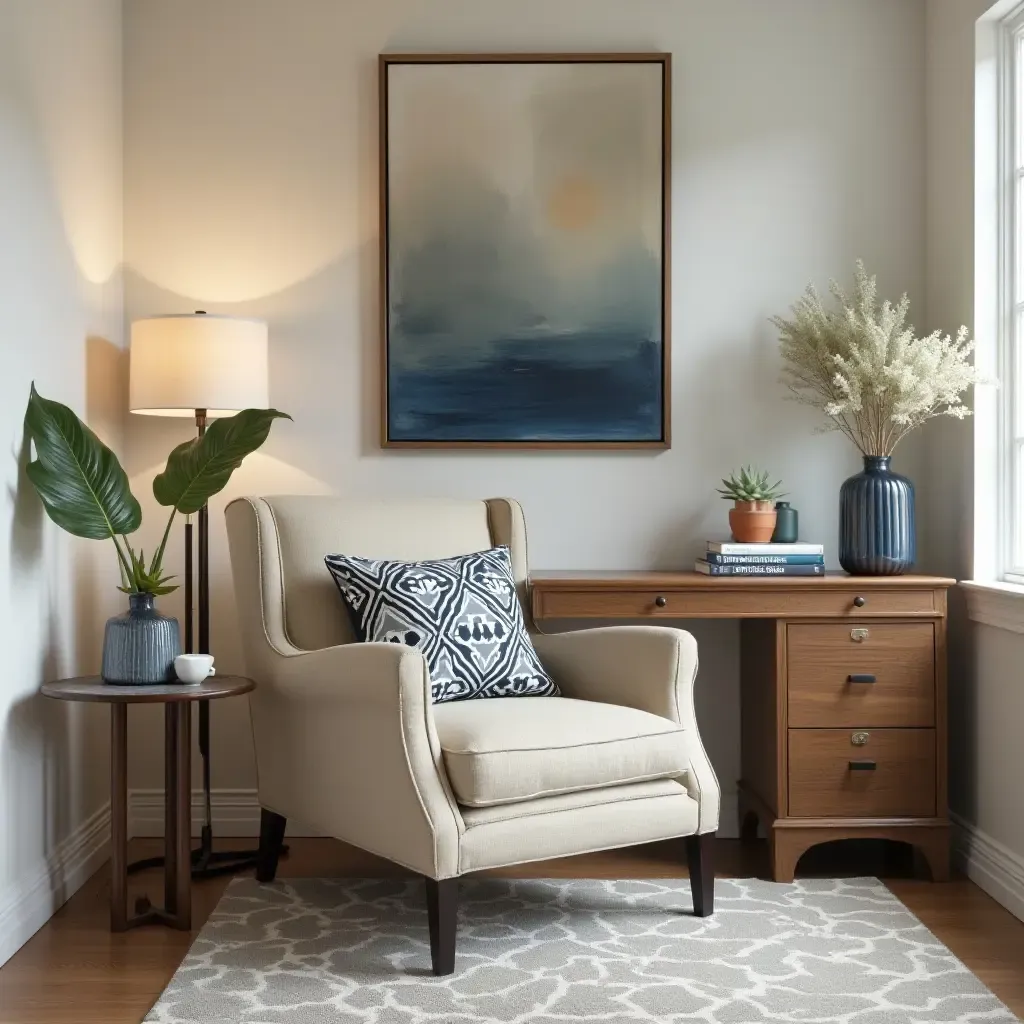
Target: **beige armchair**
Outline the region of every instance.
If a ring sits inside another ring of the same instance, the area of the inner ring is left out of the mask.
[[[426,661],[416,649],[388,643],[356,643],[341,597],[322,559],[334,552],[400,560],[436,560],[507,543],[527,624],[531,627],[524,518],[519,503],[505,499],[478,501],[363,501],[326,497],[290,496],[236,499],[226,509],[231,557],[248,672],[258,684],[250,699],[262,817],[258,879],[273,881],[287,818],[291,818],[425,875],[433,968],[438,975],[454,971],[457,878],[472,871],[685,836],[695,914],[713,912],[712,841],[719,819],[719,786],[700,739],[692,700],[697,661],[696,641],[685,631],[665,627],[623,626],[533,637],[538,653],[564,695],[465,701],[432,705]]]

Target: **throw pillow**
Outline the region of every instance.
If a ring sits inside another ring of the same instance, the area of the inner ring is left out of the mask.
[[[343,596],[360,640],[394,642],[418,648],[425,655],[430,673],[433,703],[478,698],[526,696],[559,696],[559,691],[539,661],[527,630],[516,591],[508,547],[500,546],[489,550],[443,560],[416,562],[385,561],[344,555],[328,555],[324,560]]]

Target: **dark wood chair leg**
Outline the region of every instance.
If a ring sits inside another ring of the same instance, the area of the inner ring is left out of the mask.
[[[429,877],[425,879],[432,966],[434,974],[438,976],[454,974],[455,962],[458,892],[458,878],[435,880]]]
[[[694,911],[694,915],[698,917],[710,916],[714,910],[714,860],[713,856],[715,833],[700,834],[686,837],[687,856]]]
[[[256,872],[256,879],[262,883],[272,882],[275,878],[280,854],[282,849],[287,820],[284,816],[263,808],[261,812],[260,835]]]

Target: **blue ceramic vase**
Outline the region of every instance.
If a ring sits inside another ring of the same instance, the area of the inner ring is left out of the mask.
[[[909,479],[891,471],[889,456],[864,456],[864,471],[843,482],[840,494],[839,563],[851,575],[899,575],[909,571],[916,559],[914,486]]]
[[[101,673],[105,682],[122,685],[149,685],[175,682],[174,660],[181,652],[180,632],[177,619],[164,616],[155,610],[153,594],[129,594],[129,610],[125,614],[109,619],[106,624]]]

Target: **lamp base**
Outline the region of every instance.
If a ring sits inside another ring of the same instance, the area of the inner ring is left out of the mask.
[[[192,864],[191,877],[195,880],[233,874],[255,868],[257,864],[258,849],[213,851],[212,846],[212,829],[204,824],[199,846],[191,851],[191,860]],[[160,868],[164,866],[165,860],[163,855],[136,861],[130,864],[127,869],[129,874],[153,868]],[[281,848],[281,855],[287,855],[289,847],[286,845]]]

